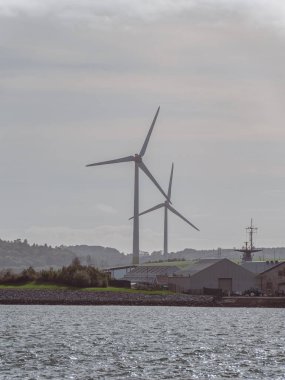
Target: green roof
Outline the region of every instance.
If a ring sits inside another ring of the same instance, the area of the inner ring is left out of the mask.
[[[159,267],[166,266],[175,266],[181,269],[187,268],[189,266],[198,260],[183,260],[181,261],[166,261],[156,262],[150,263],[152,262],[140,264],[142,265],[139,266],[161,266]]]

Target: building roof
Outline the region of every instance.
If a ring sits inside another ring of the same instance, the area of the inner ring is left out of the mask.
[[[178,271],[180,269],[175,266],[147,266],[143,265],[145,266],[139,266],[135,268],[129,272],[124,276],[124,279],[133,282],[145,282],[149,283],[154,281],[155,280],[157,275],[172,275]]]
[[[194,260],[173,260],[169,261],[164,261],[152,262],[148,262],[140,264],[140,266],[161,266],[159,267],[166,266],[174,266],[179,268],[182,269],[186,268]]]
[[[127,269],[134,268],[138,265],[126,265],[122,266],[118,266],[114,267],[104,268],[103,271],[109,271],[114,270],[112,271],[116,270]]]
[[[280,265],[285,265],[285,262],[283,261],[281,262],[276,262],[275,265],[269,268],[258,274],[258,276],[261,276],[265,273],[271,271],[271,270],[276,268],[277,267],[282,266]]]
[[[182,276],[190,275],[194,275],[194,274],[203,270],[219,262],[221,262],[229,259],[201,259],[191,264],[186,268],[180,271],[179,270],[179,275],[184,275]]]
[[[272,268],[279,264],[277,263],[279,262],[269,261],[246,261],[241,264],[242,267],[255,274],[259,274]]]

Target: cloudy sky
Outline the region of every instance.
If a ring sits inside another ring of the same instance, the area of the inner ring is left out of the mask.
[[[163,187],[167,189],[171,165],[174,161],[173,205],[201,229],[197,232],[172,215],[169,221],[169,249],[174,251],[189,247],[197,249],[240,246],[245,240],[245,229],[252,217],[259,228],[256,246],[285,246],[285,5],[283,0],[187,0],[97,0],[0,0],[0,192],[0,238],[5,239],[27,238],[31,242],[53,244],[92,244],[116,247],[123,252],[132,252],[132,224],[127,219],[132,216],[134,167],[132,163],[86,169],[84,164],[133,154],[139,151],[158,105],[161,109],[145,158],[145,163]],[[162,250],[163,232],[163,210],[141,217],[141,250]],[[163,200],[160,194],[142,173],[140,187],[140,210],[148,208]]]

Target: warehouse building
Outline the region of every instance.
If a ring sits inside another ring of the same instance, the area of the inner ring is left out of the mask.
[[[158,281],[161,285],[167,281],[169,289],[180,292],[188,292],[194,294],[203,294],[205,288],[209,290],[213,289],[221,289],[224,294],[228,295],[233,293],[240,294],[249,289],[255,287],[255,275],[242,267],[227,259],[201,259],[191,265],[187,268],[167,277],[163,276],[158,277]]]
[[[257,287],[261,290],[263,294],[270,296],[281,295],[285,295],[285,262],[281,262],[273,267],[268,269],[257,276]]]
[[[269,261],[245,261],[241,263],[241,266],[249,271],[254,273],[256,275],[261,273],[277,265],[278,263],[278,261],[268,260]]]

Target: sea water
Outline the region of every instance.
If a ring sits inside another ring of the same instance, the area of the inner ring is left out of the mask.
[[[103,306],[13,306],[0,305],[0,379],[163,379],[219,379],[223,378],[252,379],[285,379],[285,309],[231,308],[149,307]]]

